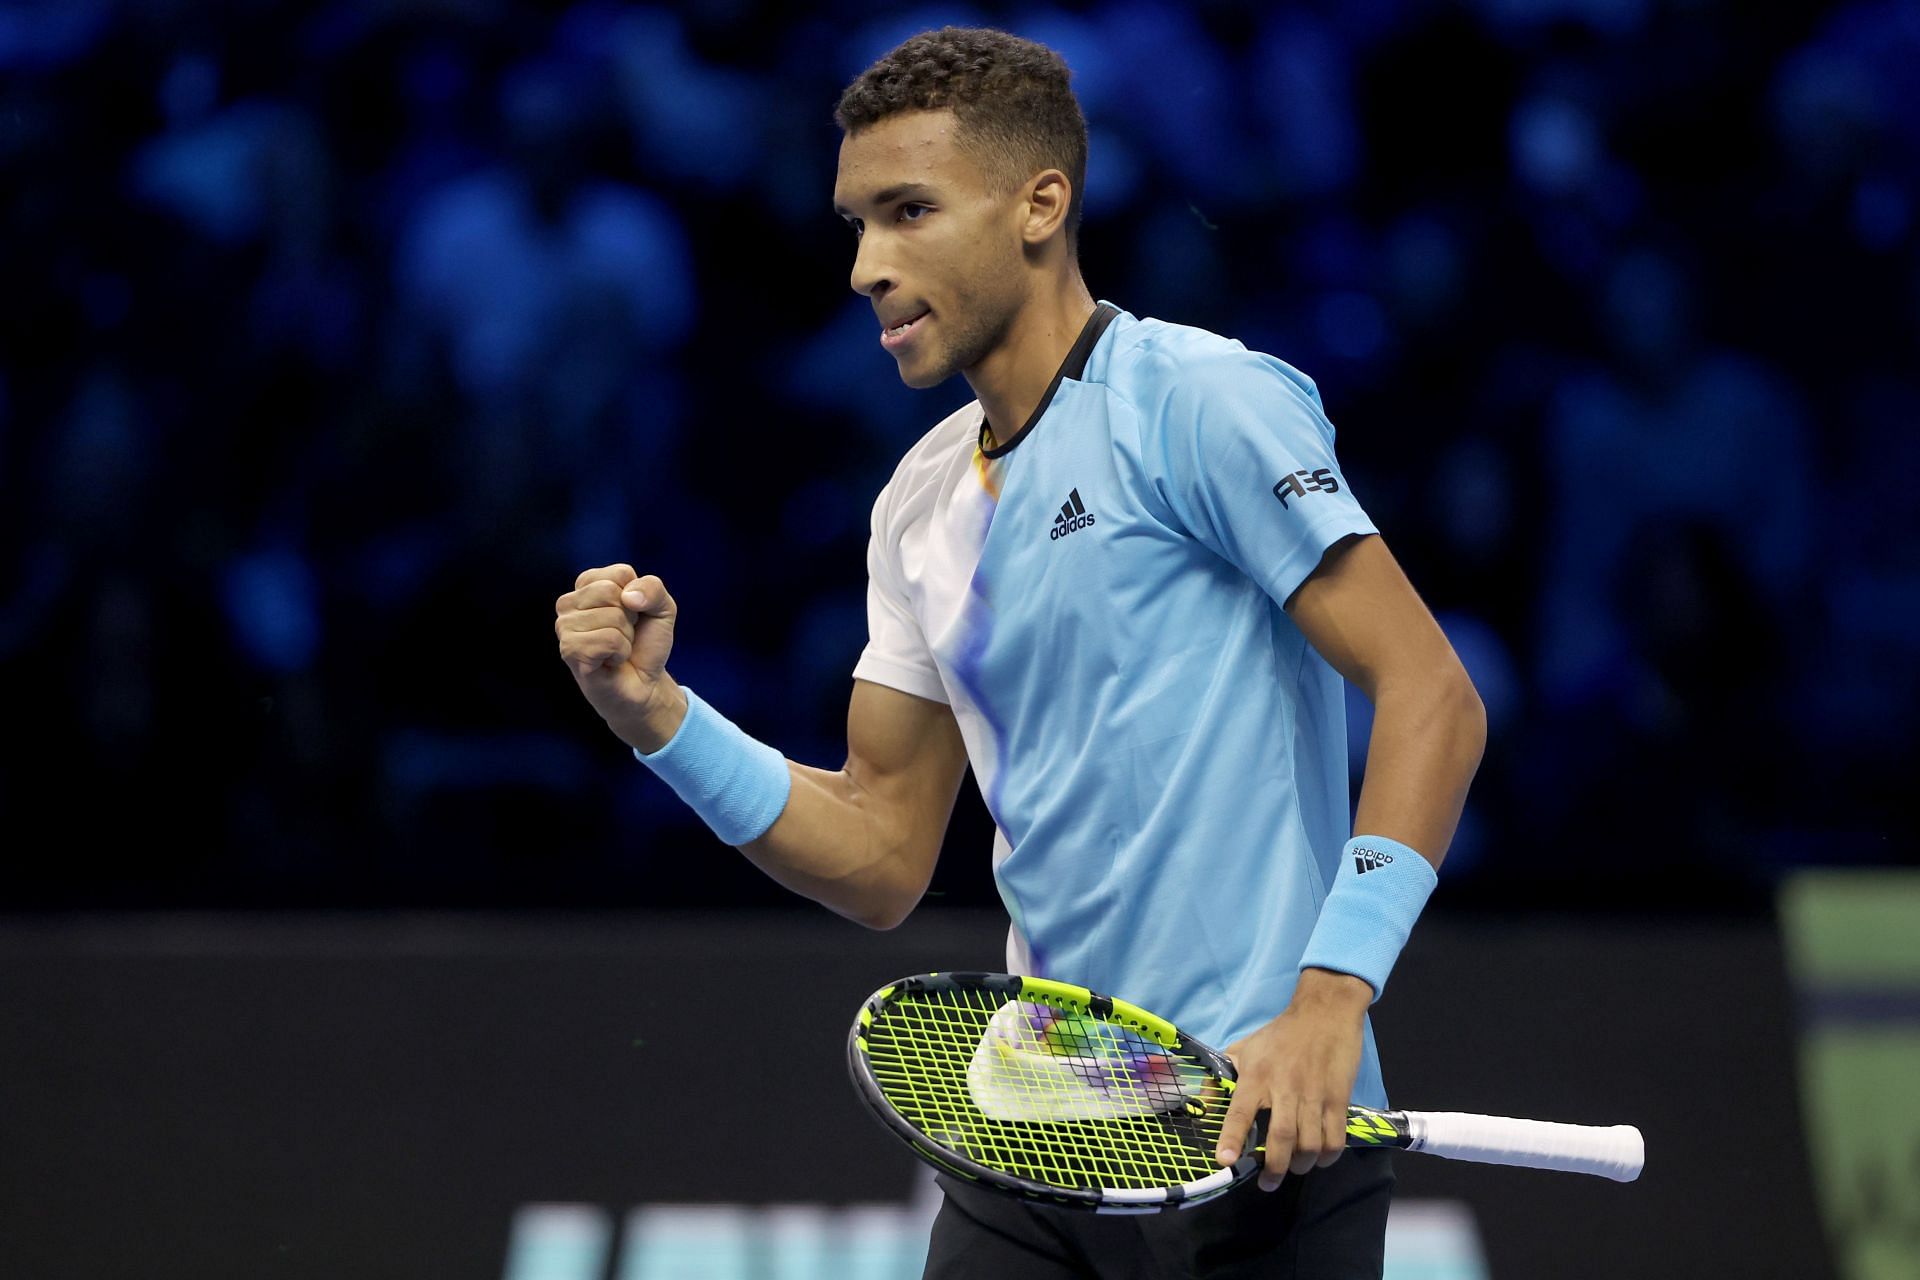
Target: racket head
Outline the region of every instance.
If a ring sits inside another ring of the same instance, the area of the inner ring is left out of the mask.
[[[1139,1007],[1074,984],[1007,974],[956,972],[918,975],[887,984],[864,1002],[848,1035],[849,1068],[859,1094],[882,1123],[925,1161],[956,1177],[1034,1202],[1111,1213],[1151,1212],[1208,1201],[1255,1174],[1260,1162],[1253,1143],[1230,1169],[1218,1166],[1214,1154],[1234,1085],[1234,1070],[1223,1055]],[[1073,1119],[993,1118],[981,1106],[989,1093],[1020,1111],[1070,1113]],[[992,1057],[994,1079],[983,1084],[976,1055]]]

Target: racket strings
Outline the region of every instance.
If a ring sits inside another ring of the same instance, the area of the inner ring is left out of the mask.
[[[998,1113],[1026,1116],[1075,1115],[1063,1120],[997,1119],[983,1111],[968,1072],[999,1014],[999,1036],[1007,1040],[1008,1000],[1000,993],[960,988],[930,993],[908,993],[895,1000],[867,1029],[869,1059],[876,1079],[895,1109],[932,1141],[982,1165],[1052,1186],[1148,1188],[1181,1185],[1218,1171],[1213,1157],[1228,1097],[1199,1061],[1144,1040],[1138,1033],[1094,1017],[1087,1011],[1023,999],[1012,1013],[1025,1022],[995,1053],[990,1079]]]

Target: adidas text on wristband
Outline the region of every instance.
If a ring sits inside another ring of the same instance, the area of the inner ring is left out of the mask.
[[[1373,988],[1375,1001],[1383,993],[1388,975],[1438,879],[1431,864],[1420,853],[1397,841],[1378,836],[1356,836],[1345,845],[1337,874],[1300,962],[1300,968],[1321,968],[1358,976]]]

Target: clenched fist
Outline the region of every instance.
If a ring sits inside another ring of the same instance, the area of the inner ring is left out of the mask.
[[[665,670],[678,609],[658,576],[641,576],[629,565],[617,564],[581,572],[572,591],[557,598],[555,630],[561,655],[588,701],[622,740],[646,753],[656,751],[674,735],[686,710],[686,697]]]

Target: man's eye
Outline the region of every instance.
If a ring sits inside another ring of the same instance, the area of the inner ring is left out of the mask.
[[[931,211],[931,207],[923,204],[909,203],[901,206],[898,216],[900,221],[915,221],[920,219],[920,215]]]

